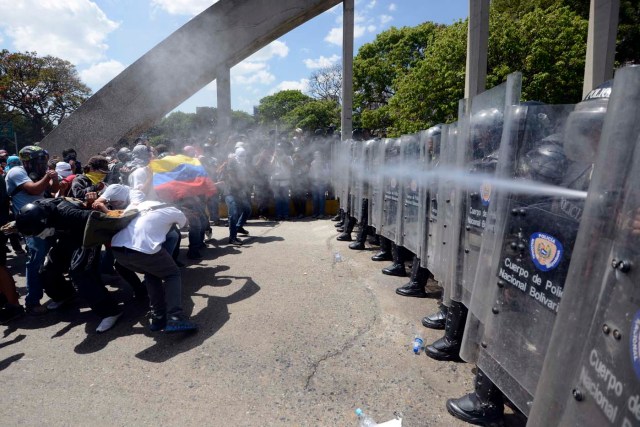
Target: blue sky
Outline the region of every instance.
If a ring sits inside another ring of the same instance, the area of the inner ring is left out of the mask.
[[[35,51],[40,55],[53,55],[68,60],[76,66],[81,78],[95,92],[138,58],[215,1],[208,0],[0,0],[0,47],[12,51]],[[341,4],[287,34],[231,69],[232,109],[251,113],[261,98],[283,89],[301,89],[304,93],[306,80],[319,67],[341,62],[342,8]],[[354,53],[363,44],[374,40],[377,34],[391,27],[413,26],[426,21],[449,24],[468,15],[468,0],[450,0],[445,2],[432,0],[356,0],[356,35]],[[215,83],[211,83],[175,109],[186,112],[195,112],[196,106],[216,106]]]

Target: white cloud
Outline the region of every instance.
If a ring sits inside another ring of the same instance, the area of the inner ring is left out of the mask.
[[[330,30],[328,34],[328,35],[323,39],[329,43],[334,44],[340,46],[342,45],[343,31],[342,27],[335,27]]]
[[[388,23],[393,20],[393,17],[389,15],[383,14],[384,15],[380,15],[379,18],[381,24],[384,25]]]
[[[213,4],[220,0],[152,0],[152,5],[172,15],[196,15],[202,12]]]
[[[377,29],[378,28],[374,25],[371,25],[367,26],[367,31],[370,33],[374,33]]]
[[[242,85],[262,84],[265,85],[271,84],[275,80],[275,76],[266,70],[260,70],[260,71],[253,73],[249,75],[238,75],[232,78],[232,82]]]
[[[288,56],[289,50],[288,46],[283,42],[276,40],[271,43],[250,56],[247,60],[254,62],[260,62],[267,61],[277,56],[277,57],[284,58]]]
[[[96,90],[99,89],[125,69],[124,65],[118,61],[114,60],[94,64],[86,69],[79,71],[80,78],[85,83]]]
[[[93,1],[82,0],[49,1],[35,0],[0,0],[0,25],[3,29],[6,36],[12,40],[13,44],[18,51],[34,51],[41,55],[51,55],[62,58],[76,64],[90,64],[104,59],[108,46],[105,41],[108,34],[118,28],[119,24],[109,19],[105,14]]]
[[[389,11],[392,12],[397,10],[397,7],[395,3],[391,3],[388,8]]]
[[[354,38],[358,38],[365,34],[365,30],[366,30],[364,26],[355,25],[354,28]]]
[[[369,9],[373,9],[376,5],[376,0],[372,0],[367,4],[366,8]]]
[[[326,57],[322,56],[316,59],[304,59],[303,61],[306,67],[310,69],[314,69],[330,67],[339,61],[341,57],[335,54],[330,57]]]
[[[309,85],[309,80],[304,78],[298,81],[283,81],[271,90],[270,93],[271,94],[284,90],[299,90],[303,92],[307,92]]]

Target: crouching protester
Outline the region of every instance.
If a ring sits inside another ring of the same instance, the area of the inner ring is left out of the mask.
[[[189,321],[183,313],[181,301],[182,296],[181,275],[179,268],[172,257],[170,249],[164,245],[169,232],[175,223],[180,228],[184,227],[187,221],[185,215],[175,207],[156,201],[143,201],[144,193],[133,189],[130,194],[131,203],[123,213],[136,209],[139,213],[127,226],[112,237],[111,246],[116,261],[124,267],[136,272],[144,274],[150,303],[151,313],[150,330],[155,332],[164,330],[166,333],[197,330],[197,325]]]
[[[48,252],[43,266],[40,271],[46,293],[55,302],[60,303],[72,297],[75,288],[80,296],[88,303],[93,312],[102,319],[95,331],[101,333],[111,329],[122,314],[121,309],[111,297],[99,274],[100,246],[84,247],[83,242],[86,225],[92,213],[82,201],[62,198],[38,200],[27,204],[20,209],[15,225],[18,231],[24,235],[53,241],[51,248]],[[64,275],[68,271],[74,286],[64,279]],[[89,200],[89,205],[94,200]]]

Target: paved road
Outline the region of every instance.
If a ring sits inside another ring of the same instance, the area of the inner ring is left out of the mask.
[[[79,301],[61,311],[36,318],[26,317],[0,329],[0,381],[4,390],[0,412],[1,425],[87,425],[336,426],[357,426],[353,410],[360,406],[380,422],[391,419],[395,410],[404,414],[404,426],[462,426],[443,409],[446,398],[460,396],[472,389],[472,365],[438,362],[411,353],[412,329],[419,327],[427,343],[439,337],[442,332],[425,330],[419,323],[422,316],[436,310],[436,301],[397,296],[393,291],[407,280],[382,275],[379,270],[383,265],[369,260],[373,250],[351,251],[344,242],[336,242],[333,222],[323,220],[280,224],[252,221],[247,227],[252,236],[245,247],[213,246],[205,251],[205,260],[189,265],[183,272],[185,307],[202,329],[197,334],[184,336],[153,334],[147,331],[143,307],[135,304],[127,288],[113,288],[117,298],[123,302],[125,314],[113,330],[98,336],[94,331],[98,321]],[[213,237],[224,238],[226,229],[216,227]],[[336,263],[334,253],[339,252],[344,260]],[[24,277],[18,277],[19,287],[24,288]]]

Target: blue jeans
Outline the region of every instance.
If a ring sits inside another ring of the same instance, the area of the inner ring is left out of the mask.
[[[244,197],[231,195],[225,195],[225,202],[227,206],[228,212],[229,236],[230,239],[235,239],[237,236],[237,229],[245,224],[251,213],[251,208],[248,202]]]
[[[219,198],[217,194],[208,199],[209,220],[217,223],[219,220]]]
[[[288,186],[274,186],[275,210],[277,219],[288,218],[289,214],[289,190]]]
[[[325,211],[325,204],[326,198],[325,200],[326,186],[323,184],[314,184],[312,187],[312,197],[313,211],[313,215],[324,215]]]
[[[48,241],[33,236],[25,238],[28,252],[28,259],[26,263],[26,277],[27,295],[25,301],[25,306],[30,307],[39,305],[43,295],[43,283],[39,271],[43,264],[51,245]]]

